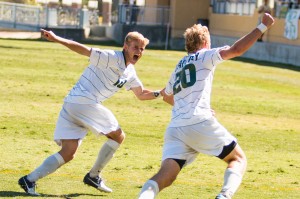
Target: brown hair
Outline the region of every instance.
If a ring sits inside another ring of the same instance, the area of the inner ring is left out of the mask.
[[[202,48],[205,43],[210,43],[210,37],[208,29],[206,26],[202,26],[201,24],[195,24],[191,27],[186,29],[186,30],[183,35],[185,39],[185,48],[187,51],[188,52],[194,52]]]
[[[128,44],[133,41],[138,41],[143,42],[143,43],[145,46],[149,44],[149,40],[142,35],[141,33],[134,31],[135,32],[130,32],[126,35],[125,39],[125,43]]]

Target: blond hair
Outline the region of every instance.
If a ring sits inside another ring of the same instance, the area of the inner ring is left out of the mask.
[[[183,35],[185,39],[185,48],[187,51],[188,52],[194,52],[202,48],[205,43],[210,43],[210,37],[208,29],[206,26],[202,26],[201,24],[195,24],[191,27],[186,29],[186,30]]]
[[[133,41],[138,41],[142,42],[145,46],[149,44],[149,40],[142,35],[141,33],[134,31],[135,32],[130,32],[126,35],[125,39],[125,43],[128,44],[132,42]]]

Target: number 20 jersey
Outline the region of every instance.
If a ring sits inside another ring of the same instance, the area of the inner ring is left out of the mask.
[[[166,88],[165,92],[169,95],[174,94],[174,105],[172,111],[172,118],[169,127],[175,127],[186,126],[202,122],[212,117],[210,102],[213,78],[215,69],[217,64],[221,63],[223,60],[219,53],[222,48],[226,48],[229,46],[225,46],[220,48],[206,49],[202,49],[194,53],[188,54],[188,56],[183,57],[176,66],[175,70],[172,74]]]

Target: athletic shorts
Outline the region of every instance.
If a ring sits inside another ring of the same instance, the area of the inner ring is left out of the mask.
[[[237,141],[235,137],[233,136],[218,122],[216,118],[213,117],[203,122],[192,125],[180,127],[168,127],[165,134],[163,150],[163,154],[162,161],[169,158],[172,159],[179,159],[186,160],[186,165],[194,161],[194,160],[199,153],[202,153],[213,156],[217,156],[221,154],[223,147]]]
[[[60,113],[58,118],[54,135],[54,139],[57,144],[61,146],[61,139],[77,139],[82,140],[86,135],[89,130],[97,135],[107,134],[120,128],[117,120],[111,111],[105,107],[101,104],[77,104],[69,103],[65,102]]]

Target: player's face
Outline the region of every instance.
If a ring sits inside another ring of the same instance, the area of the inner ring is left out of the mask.
[[[145,44],[141,41],[133,41],[129,43],[124,45],[124,50],[126,62],[126,65],[130,64],[128,63],[134,64],[141,58],[145,49]]]

